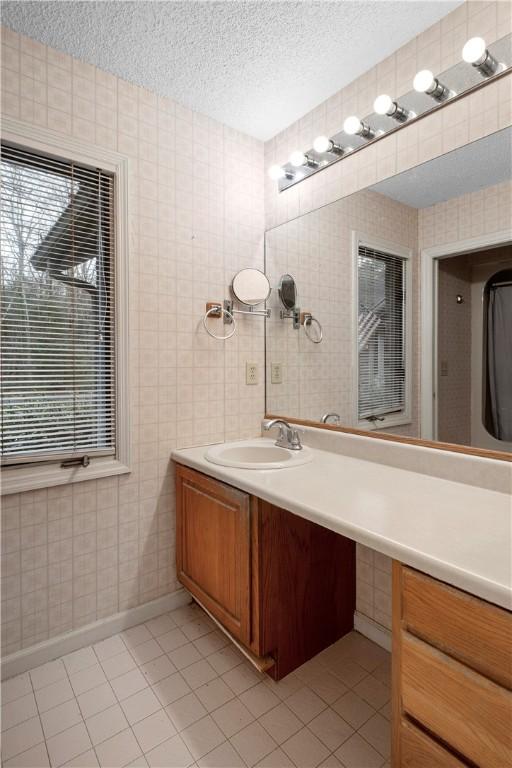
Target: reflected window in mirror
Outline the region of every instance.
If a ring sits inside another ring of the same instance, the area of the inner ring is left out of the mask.
[[[357,361],[354,367],[357,373],[357,423],[364,428],[377,429],[409,423],[411,419],[410,408],[411,397],[410,356],[410,314],[408,306],[410,292],[407,288],[410,269],[408,262],[411,255],[399,246],[382,245],[376,241],[356,236],[357,332]]]

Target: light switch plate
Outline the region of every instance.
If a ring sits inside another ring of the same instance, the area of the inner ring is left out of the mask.
[[[271,363],[271,384],[281,384],[283,380],[282,375],[282,363]]]
[[[250,362],[246,362],[246,385],[254,385],[258,384],[258,364]]]

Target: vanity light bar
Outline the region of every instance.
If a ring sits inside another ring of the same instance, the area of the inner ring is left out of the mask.
[[[291,153],[288,163],[271,166],[268,171],[270,177],[277,182],[281,191],[338,161],[351,152],[360,150],[368,143],[378,139],[387,133],[402,128],[408,121],[412,121],[449,101],[483,85],[473,80],[468,86],[467,75],[462,74],[459,63],[442,74],[442,80],[427,69],[418,72],[413,79],[413,90],[398,100],[386,94],[378,95],[373,104],[374,114],[363,119],[353,114],[344,120],[342,132],[332,137],[321,135],[313,141],[312,154],[297,150]],[[468,40],[462,49],[462,60],[473,67],[486,80],[510,70],[510,66],[499,62],[512,60],[512,35],[509,34],[491,45],[489,50],[483,38],[475,37]],[[344,135],[357,137],[360,141],[353,146],[344,145]],[[449,87],[443,82],[445,76],[460,92]],[[423,95],[428,96],[436,104],[429,107]],[[393,120],[397,125],[392,125],[387,118]]]

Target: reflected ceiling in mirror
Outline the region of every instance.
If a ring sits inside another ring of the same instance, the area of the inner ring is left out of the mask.
[[[325,412],[338,413],[342,426],[382,435],[431,440],[503,456],[512,451],[512,440],[500,438],[509,434],[506,414],[512,414],[512,393],[507,385],[512,376],[512,299],[509,286],[499,287],[500,322],[489,301],[483,302],[484,292],[496,274],[512,268],[512,172],[511,129],[506,129],[267,231],[265,241],[266,271],[273,289],[269,304],[275,310],[266,324],[266,413],[318,423]],[[310,344],[302,329],[280,318],[280,277],[290,274],[300,287],[300,312],[311,313],[323,326],[322,344]],[[273,383],[271,372],[279,363],[282,376]]]

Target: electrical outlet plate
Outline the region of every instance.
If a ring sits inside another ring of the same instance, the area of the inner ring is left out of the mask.
[[[271,384],[281,384],[283,380],[282,375],[282,363],[271,363]]]
[[[246,385],[254,385],[258,384],[258,366],[256,363],[246,362]]]

